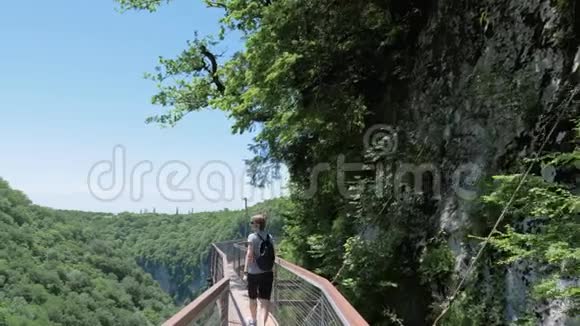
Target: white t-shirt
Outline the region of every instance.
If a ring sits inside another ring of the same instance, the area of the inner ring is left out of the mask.
[[[257,234],[258,233],[265,241],[268,234],[266,231],[260,231],[252,233],[248,236],[248,244],[251,244],[253,248],[253,259],[249,262],[248,267],[248,274],[259,274],[267,272],[259,268],[256,261],[256,257],[258,257],[260,253],[260,246],[262,241]],[[270,235],[270,241],[274,247],[274,240]]]

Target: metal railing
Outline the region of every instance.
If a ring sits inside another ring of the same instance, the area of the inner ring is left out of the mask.
[[[210,273],[212,286],[204,292],[197,298],[164,323],[163,326],[197,326],[216,325],[227,326],[229,323],[229,308],[228,304],[229,300],[230,278],[224,277],[227,263],[227,256],[216,246],[212,244],[210,255]]]
[[[303,268],[277,257],[274,269],[273,302],[274,308],[272,312],[273,317],[282,325],[314,325],[327,326],[344,325],[363,326],[368,324],[333,285],[327,280]],[[247,250],[245,241],[222,243],[221,247],[228,247],[225,251],[228,261],[233,262],[234,269],[238,276],[242,274],[245,261],[245,255]]]
[[[335,326],[343,325],[352,326],[368,326],[368,324],[333,285],[327,280],[301,267],[281,259],[277,258],[275,263],[271,318],[274,324],[288,326],[300,325]],[[235,292],[230,292],[230,285],[240,284],[245,260],[245,255],[247,251],[246,242],[237,240],[212,244],[210,255],[210,273],[211,287],[162,325],[167,326],[228,325],[229,301],[231,296],[235,308],[243,302],[237,302]]]

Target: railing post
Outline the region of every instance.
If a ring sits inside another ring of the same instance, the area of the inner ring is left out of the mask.
[[[213,282],[214,269],[213,264],[213,247],[210,247],[209,256],[209,277],[211,278],[212,284]]]
[[[320,325],[323,326],[325,325],[325,319],[326,321],[325,314],[325,306],[323,305],[321,305],[320,310],[321,308],[320,319]]]
[[[240,254],[240,250],[233,250],[235,251],[234,260],[234,270],[236,274],[237,275],[239,276],[240,275],[239,270],[240,263],[239,258]]]
[[[212,281],[215,285],[216,279],[216,252],[213,246],[211,248],[211,275]]]
[[[278,267],[276,263],[274,264],[273,277],[273,289],[274,293],[273,298],[274,298],[272,306],[273,306],[273,310],[277,309],[278,297]]]
[[[223,298],[222,297],[223,303],[222,308],[223,306],[222,317],[222,326],[228,326],[229,324],[229,301],[228,294],[229,296],[229,291],[227,291],[226,293],[225,291]]]

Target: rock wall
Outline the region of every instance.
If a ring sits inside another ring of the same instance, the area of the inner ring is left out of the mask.
[[[439,227],[448,237],[448,243],[457,259],[456,270],[462,274],[473,255],[475,244],[466,240],[466,235],[478,228],[478,217],[471,214],[477,189],[475,185],[479,177],[521,170],[520,159],[537,151],[559,112],[564,111],[561,127],[554,133],[569,132],[572,124],[565,123],[580,115],[571,98],[579,88],[580,72],[580,2],[575,0],[561,1],[537,0],[515,1],[462,1],[440,0],[435,2],[425,28],[420,33],[409,80],[407,106],[398,112],[407,123],[404,129],[413,130],[413,135],[403,147],[420,148],[422,154],[415,164],[428,163],[437,167],[442,177],[442,194],[436,215]],[[504,317],[506,321],[515,321],[525,313],[522,309],[527,298],[525,294],[538,271],[536,267],[515,265],[506,270],[504,286],[506,304]],[[540,315],[544,325],[564,325],[569,318],[562,314],[566,302],[550,302],[533,309]],[[459,168],[464,170],[459,179],[460,187],[454,187],[454,178]],[[557,147],[556,141],[549,139],[548,146]]]

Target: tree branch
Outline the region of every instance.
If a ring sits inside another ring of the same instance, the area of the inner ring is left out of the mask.
[[[225,87],[219,78],[218,73],[217,75],[218,66],[217,61],[215,55],[208,50],[205,45],[201,45],[200,48],[201,53],[210,61],[211,65],[211,69],[208,68],[210,67],[206,67],[206,69],[211,76],[212,77],[212,81],[215,85],[220,93],[224,95],[225,89]]]
[[[216,0],[217,1],[206,0],[205,2],[208,7],[218,8],[227,9],[227,8],[226,4],[222,1]]]

